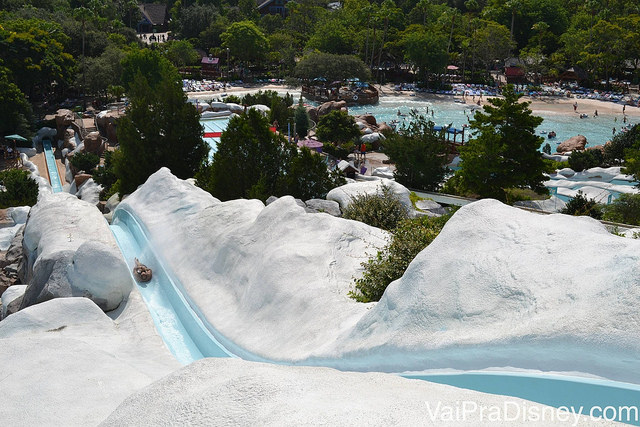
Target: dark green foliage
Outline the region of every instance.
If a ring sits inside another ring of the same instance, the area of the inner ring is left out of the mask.
[[[290,108],[293,104],[293,97],[287,93],[284,97],[280,97],[276,91],[268,90],[250,94],[246,94],[238,103],[249,106],[259,104],[265,105],[270,107],[269,118],[270,123],[277,121],[281,129],[285,129],[287,121],[292,118],[294,110]],[[226,102],[234,102],[228,99],[227,97]]]
[[[435,239],[454,212],[435,218],[425,217],[404,220],[400,222],[393,232],[390,243],[377,253],[376,257],[362,264],[365,269],[362,277],[355,281],[356,291],[350,292],[350,296],[361,302],[379,301],[388,285],[401,277],[412,260]]]
[[[118,121],[117,134],[121,152],[114,158],[114,171],[120,182],[120,194],[130,194],[152,174],[162,167],[168,167],[174,175],[182,179],[191,178],[205,161],[210,147],[202,140],[203,130],[199,122],[199,115],[193,105],[187,102],[175,70],[161,69],[159,82],[154,90],[142,74],[138,74],[130,89],[130,105],[126,115]]]
[[[549,155],[551,154],[551,147],[549,143],[546,143],[543,147],[543,152]]]
[[[434,131],[434,123],[422,116],[412,114],[412,120],[408,126],[402,128],[400,132],[391,134],[384,142],[385,152],[396,165],[395,177],[398,182],[408,187],[426,190],[434,190],[438,188],[448,170],[447,168],[449,148],[443,132]]]
[[[371,73],[365,64],[359,58],[349,55],[337,55],[325,53],[314,52],[303,57],[297,64],[295,70],[295,75],[301,79],[310,80],[320,77],[325,78],[327,82],[344,80],[350,78],[358,78],[363,81],[367,81],[371,77]]]
[[[283,136],[269,131],[270,124],[259,112],[250,109],[245,115],[235,117],[230,120],[227,128],[223,133],[212,161],[197,176],[197,185],[223,201],[240,198],[257,198],[264,201],[271,195],[277,196],[290,195],[304,199],[324,197],[330,189],[342,183],[341,178],[330,174],[322,158],[304,149],[299,154],[296,146],[287,142]]]
[[[148,49],[137,49],[130,52],[122,61],[122,84],[128,94],[133,89],[132,86],[138,74],[144,78],[150,90],[157,91],[162,80],[168,78],[168,76],[176,81],[180,78],[177,71],[165,57],[161,55],[159,51]]]
[[[604,161],[608,165],[620,165],[625,158],[625,150],[634,148],[640,148],[640,125],[635,124],[628,132],[621,132],[615,135],[611,141],[604,146]]]
[[[640,225],[640,194],[621,194],[617,199],[610,204],[604,207],[604,212],[603,219],[610,221],[633,225]]]
[[[83,153],[78,153],[71,157],[70,162],[76,170],[80,171],[84,171],[86,173],[91,174],[93,170],[100,162],[100,157],[94,153],[82,152]]]
[[[408,214],[407,209],[393,193],[389,187],[383,185],[379,194],[367,194],[355,196],[352,201],[343,211],[343,218],[360,221],[372,226],[387,230],[392,230],[397,226],[398,222],[407,218]]]
[[[569,167],[575,171],[580,172],[586,169],[601,166],[603,162],[603,155],[601,150],[597,149],[591,149],[593,150],[579,151],[573,151],[568,160]]]
[[[116,152],[109,151],[105,151],[104,156],[104,164],[96,169],[93,173],[93,178],[95,182],[103,186],[103,190],[100,196],[103,201],[107,199],[116,191],[112,191],[112,188],[117,180],[114,169],[114,156],[117,156]]]
[[[291,195],[302,200],[308,200],[312,198],[324,198],[329,191],[338,186],[345,184],[344,178],[338,173],[328,173],[327,166],[322,157],[312,153],[308,148],[303,147],[297,155],[292,158],[287,173],[284,178],[287,194]]]
[[[603,213],[602,205],[598,204],[595,200],[589,199],[580,191],[578,191],[577,195],[572,198],[560,212],[564,214],[579,216],[589,216],[598,220],[602,219]]]
[[[295,110],[295,116],[294,114],[295,119],[296,131],[300,138],[306,137],[310,126],[310,121],[309,116],[302,102],[301,98],[299,103]]]
[[[354,142],[343,143],[345,144],[336,145],[329,143],[325,143],[323,147],[323,151],[328,154],[338,159],[344,160],[348,160],[349,155],[354,152],[355,146]]]
[[[4,209],[13,206],[32,206],[37,202],[38,192],[38,186],[36,181],[31,179],[29,171],[14,169],[8,169],[10,170],[0,171],[0,185],[4,187],[4,191],[0,191],[0,208]]]
[[[527,188],[537,191],[543,188],[545,165],[539,151],[538,151],[544,139],[535,135],[535,128],[542,123],[542,118],[532,115],[528,102],[517,102],[521,95],[516,94],[512,85],[508,85],[503,91],[504,99],[495,98],[489,99],[490,105],[483,106],[484,112],[476,112],[470,126],[475,135],[466,146],[460,147],[461,169],[457,174],[461,179],[460,184],[468,191],[483,197],[490,197],[505,201],[505,189],[510,187]]]
[[[320,140],[324,142],[330,142],[339,145],[344,143],[351,142],[361,135],[359,128],[356,125],[354,118],[347,113],[343,111],[334,110],[320,118],[319,121],[316,132]]]
[[[9,70],[0,66],[0,118],[0,136],[8,135],[16,133],[26,137],[30,134],[29,120],[31,116],[31,107],[21,90],[11,80]]]

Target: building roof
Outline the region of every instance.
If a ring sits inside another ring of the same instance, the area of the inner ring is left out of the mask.
[[[150,3],[145,4],[139,4],[138,6],[144,18],[148,21],[153,25],[163,25],[166,23],[167,13],[166,5],[162,4]]]
[[[204,64],[214,65],[218,64],[219,60],[219,58],[215,57],[216,58],[212,57],[205,56],[204,58],[203,56],[201,63]]]

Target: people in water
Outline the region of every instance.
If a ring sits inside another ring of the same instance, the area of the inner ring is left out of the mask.
[[[143,264],[136,258],[134,258],[135,264],[133,271],[135,277],[137,281],[142,282],[149,282],[152,278],[152,270]]]
[[[580,116],[581,119],[588,118],[588,115],[584,113],[581,113]]]
[[[598,113],[597,108],[594,113],[594,117],[598,117]]]
[[[547,135],[549,139],[552,139],[556,137],[556,132],[554,131],[550,131]]]

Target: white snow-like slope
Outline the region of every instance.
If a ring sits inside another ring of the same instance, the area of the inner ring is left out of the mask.
[[[223,426],[230,425],[290,426],[311,425],[350,426],[396,426],[451,425],[488,426],[503,425],[516,426],[533,424],[524,422],[520,412],[536,410],[538,414],[546,413],[546,418],[539,425],[561,425],[586,426],[611,424],[604,421],[566,413],[566,421],[560,422],[557,411],[543,405],[519,399],[493,395],[379,373],[346,373],[327,368],[288,367],[229,359],[203,359],[187,366],[132,395],[104,422],[101,426],[180,425]],[[487,409],[482,416],[479,409],[456,415],[454,411],[448,419],[445,408],[462,409],[463,403],[467,409],[483,407]],[[488,408],[507,408],[501,413],[502,421],[491,421]]]
[[[96,425],[107,417],[126,397],[176,369],[180,366],[166,349],[154,329],[152,321],[138,293],[134,291],[115,322],[87,298],[60,298],[32,306],[11,315],[0,323],[0,355],[2,399],[0,406],[0,419],[5,426],[45,426],[52,425],[79,426]]]
[[[243,200],[221,203],[163,169],[123,202],[148,225],[155,247],[215,328],[240,347],[266,358],[358,370],[404,371],[408,370],[509,368],[581,373],[630,382],[640,382],[640,318],[636,314],[640,299],[640,241],[610,235],[596,220],[560,215],[542,216],[512,208],[488,199],[460,208],[435,241],[415,258],[402,279],[392,283],[379,304],[359,305],[347,297],[352,277],[358,273],[365,253],[372,254],[387,235],[375,228],[323,214],[308,214],[287,196],[265,208],[260,202]]]
[[[359,358],[377,354],[377,365],[386,369],[401,368],[413,369],[436,368],[474,369],[503,366],[552,371],[578,371],[629,382],[640,382],[640,319],[637,308],[640,303],[640,241],[614,236],[594,219],[555,214],[547,216],[531,214],[491,200],[484,200],[463,207],[450,220],[436,240],[416,257],[402,277],[389,286],[380,302],[363,317],[354,330],[342,337],[337,346],[353,360],[353,366],[361,365]]]
[[[176,274],[211,324],[234,343],[262,357],[293,361],[305,358],[312,352],[331,344],[341,332],[351,329],[369,307],[347,297],[353,277],[362,271],[361,263],[386,243],[387,233],[359,222],[343,220],[324,213],[310,214],[296,204],[292,197],[283,197],[266,207],[259,200],[236,200],[222,203],[203,191],[174,177],[167,169],[162,169],[118,206],[132,209],[149,230],[155,249]]]

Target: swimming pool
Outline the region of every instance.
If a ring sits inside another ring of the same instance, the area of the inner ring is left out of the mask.
[[[209,118],[201,119],[200,123],[204,128],[204,135],[203,139],[210,147],[209,158],[210,160],[217,149],[217,144],[219,143],[221,134],[227,128],[229,120],[229,116],[225,117],[217,118]]]
[[[353,115],[370,113],[375,116],[377,121],[383,121],[390,123],[394,120],[398,120],[400,125],[410,120],[410,113],[412,109],[429,118],[437,125],[451,125],[459,130],[473,118],[472,109],[479,108],[473,104],[463,104],[454,102],[454,98],[429,100],[401,97],[382,97],[377,105],[349,106],[349,113]],[[542,145],[549,143],[554,152],[557,144],[573,136],[580,134],[587,138],[587,147],[603,144],[612,137],[612,128],[621,129],[621,115],[602,113],[597,117],[593,117],[593,112],[589,111],[589,118],[581,119],[570,111],[566,114],[560,114],[550,111],[539,111],[534,114],[543,118],[543,122],[537,129],[537,134],[546,139]],[[548,140],[545,134],[540,133],[550,131],[555,131],[557,135],[556,139]],[[635,124],[639,122],[637,118],[632,117],[630,123]],[[465,131],[465,141],[469,139],[469,134]],[[567,109],[573,108],[567,104]],[[398,110],[402,115],[398,117]]]

